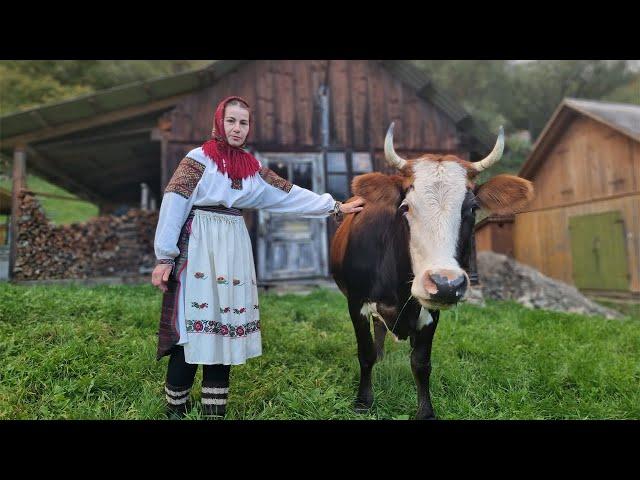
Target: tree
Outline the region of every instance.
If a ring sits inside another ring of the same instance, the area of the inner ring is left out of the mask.
[[[628,68],[627,61],[590,60],[554,60],[550,61],[538,61],[514,65],[510,72],[510,88],[496,100],[502,113],[508,118],[515,129],[528,129],[534,141],[554,111],[564,98],[571,97],[599,100],[612,91],[628,83],[633,75]]]
[[[419,60],[414,62],[417,66],[425,71],[433,82],[437,86],[461,104],[470,114],[484,123],[491,131],[497,131],[500,125],[506,125],[510,121],[500,111],[500,98],[507,89],[511,88],[509,84],[511,80],[509,74],[511,66],[510,62],[506,60]]]
[[[534,141],[555,109],[566,96],[599,100],[619,89],[619,98],[636,103],[633,99],[637,84],[630,83],[637,74],[632,71],[632,63],[622,60],[562,60],[518,62],[502,60],[448,60],[428,61],[414,61],[420,68],[424,69],[436,84],[458,101],[476,118],[495,131],[500,124],[504,124],[507,131],[528,130]]]
[[[632,78],[630,82],[614,90],[605,96],[605,99],[612,102],[640,105],[640,74],[636,74],[634,78]]]
[[[71,60],[57,61],[53,60],[23,61],[0,61],[0,115],[30,108],[39,105],[62,100],[127,83],[149,79],[154,77],[178,73],[190,69],[201,67],[212,62],[208,60],[193,61],[189,60],[136,61],[132,60],[117,61],[105,60]]]

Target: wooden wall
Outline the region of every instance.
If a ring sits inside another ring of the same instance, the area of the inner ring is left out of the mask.
[[[514,256],[513,241],[513,222],[509,221],[503,222],[498,222],[490,221],[475,231],[476,249],[477,252],[484,251],[491,251],[512,257]]]
[[[587,117],[579,116],[567,128],[547,155],[541,159],[541,165],[534,175],[533,181],[536,194],[534,202],[530,205],[529,210],[569,204],[640,191],[640,144],[629,137]]]
[[[570,234],[569,229],[569,218],[573,216],[620,210],[625,224],[627,254],[631,276],[630,292],[640,293],[640,194],[636,193],[619,198],[581,204],[565,207],[552,208],[524,213],[516,215],[514,229],[514,255],[516,260],[534,267],[546,275],[574,285]]]
[[[281,60],[275,61],[259,60],[245,63],[236,70],[224,76],[212,86],[186,97],[170,115],[171,127],[167,141],[176,145],[199,144],[210,138],[214,109],[218,102],[228,95],[238,95],[247,99],[253,110],[253,124],[248,143],[259,151],[317,151],[320,147],[320,117],[317,105],[316,96],[329,67],[330,103],[330,140],[333,147],[373,152],[376,159],[376,168],[382,168],[376,151],[382,152],[385,132],[392,120],[396,121],[395,144],[398,151],[410,156],[430,151],[454,152],[466,159],[468,155],[457,128],[451,119],[427,101],[417,96],[416,92],[375,60]],[[172,153],[169,167],[172,172],[181,156]]]

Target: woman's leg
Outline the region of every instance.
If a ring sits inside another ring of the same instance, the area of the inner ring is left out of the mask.
[[[184,347],[175,345],[172,350],[170,356],[167,373],[165,390],[168,412],[170,416],[183,416],[187,410],[187,403],[197,369],[198,365],[186,363],[184,356]]]
[[[226,407],[229,388],[230,365],[222,365],[203,365],[203,372],[202,395],[202,408],[204,415],[224,416],[226,412]]]

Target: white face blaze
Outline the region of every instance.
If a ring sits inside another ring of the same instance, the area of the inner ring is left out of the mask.
[[[455,259],[461,219],[461,210],[466,191],[467,170],[455,161],[441,161],[419,160],[414,163],[414,179],[413,188],[408,191],[405,200],[409,207],[406,216],[410,229],[410,253],[414,277],[411,290],[412,295],[418,299],[423,306],[430,307],[435,306],[428,302],[430,295],[423,284],[426,272],[452,271],[462,275],[466,275]]]

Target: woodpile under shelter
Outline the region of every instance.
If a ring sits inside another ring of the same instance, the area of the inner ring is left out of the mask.
[[[513,247],[516,260],[534,267],[549,276],[574,285],[586,293],[611,297],[640,298],[640,106],[568,98],[561,103],[541,133],[519,174],[535,183],[536,198],[527,211],[516,215],[513,230]]]
[[[426,74],[407,61],[341,60],[254,61],[222,60],[198,70],[118,87],[59,103],[44,106],[0,118],[0,152],[14,158],[15,181],[25,176],[21,165],[99,206],[101,213],[111,213],[125,206],[140,206],[141,195],[159,207],[163,191],[179,161],[191,150],[210,138],[214,108],[220,100],[229,95],[241,95],[251,104],[254,121],[248,144],[250,150],[279,175],[300,186],[319,193],[328,192],[341,201],[349,197],[352,177],[371,171],[389,171],[383,159],[383,142],[387,127],[394,120],[397,153],[409,157],[427,153],[450,153],[472,161],[483,157],[492,149],[496,134],[485,130],[461,107],[432,83]],[[252,211],[244,212],[255,252],[258,281],[328,277],[328,245],[336,227],[334,220],[299,218]]]

